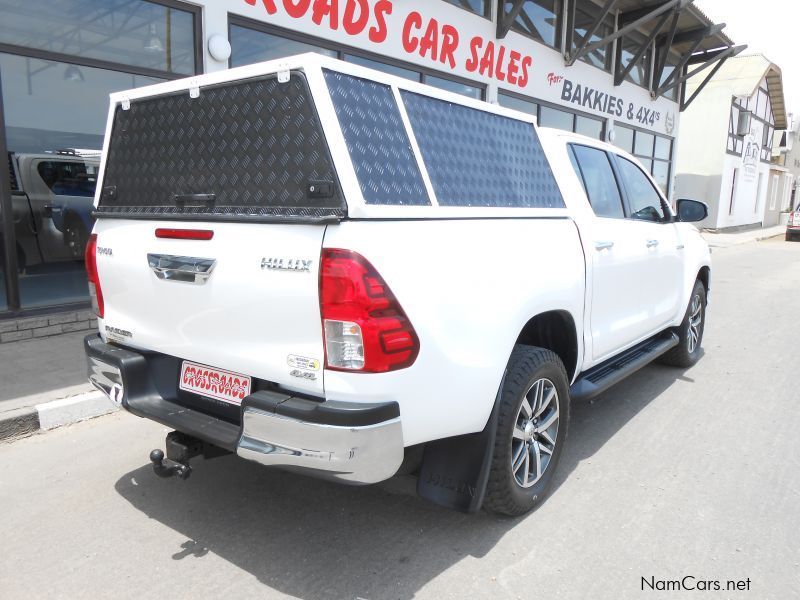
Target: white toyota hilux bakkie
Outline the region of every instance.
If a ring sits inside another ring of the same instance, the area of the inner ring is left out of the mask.
[[[126,410],[175,429],[150,456],[157,475],[188,477],[190,458],[231,453],[268,465],[354,484],[371,484],[401,473],[417,474],[419,496],[462,511],[488,510],[517,516],[544,500],[567,438],[571,402],[591,398],[656,358],[686,368],[700,358],[710,274],[710,251],[693,224],[708,214],[703,203],[679,199],[675,212],[637,160],[611,145],[570,133],[537,128],[532,116],[321,56],[308,54],[113,94],[95,198],[96,223],[86,251],[87,272],[100,332],[85,339],[90,381]]]

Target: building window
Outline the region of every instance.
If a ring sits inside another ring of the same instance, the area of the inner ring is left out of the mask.
[[[621,69],[625,69],[634,58],[645,38],[638,35],[628,35],[622,37],[621,41],[618,45],[619,60]],[[643,87],[649,87],[650,69],[650,49],[648,48],[625,77],[626,80],[634,83]]]
[[[443,0],[446,2],[460,7],[471,12],[490,19],[491,13],[491,0]]]
[[[483,99],[483,88],[451,79],[423,74],[423,83],[445,90],[476,99]]]
[[[236,67],[308,52],[314,52],[336,58],[339,54],[333,50],[309,43],[296,40],[232,24],[230,28],[230,40],[231,48],[230,67]]]
[[[538,123],[540,127],[550,127],[570,131],[574,131],[574,113],[547,106],[540,106],[539,110]]]
[[[143,0],[118,0],[111,3],[80,0],[25,0],[0,0],[0,43],[62,55],[113,62],[118,64],[185,75],[201,72],[196,42],[200,15],[196,10],[185,10]]]
[[[201,71],[200,9],[179,4],[129,0],[104,3],[75,0],[17,2],[10,0],[0,0],[0,67],[4,120],[0,125],[1,146],[5,148],[14,188],[9,197],[15,220],[13,236],[17,269],[13,277],[20,297],[7,298],[4,286],[0,284],[0,310],[41,307],[88,302],[88,294],[83,263],[84,246],[93,225],[92,206],[107,119],[109,93],[156,83]],[[13,258],[0,255],[0,278]]]
[[[777,191],[779,183],[779,177],[776,175],[772,175],[772,186],[770,196],[769,210],[772,211],[776,210],[777,200]]]
[[[523,5],[512,27],[517,31],[524,34],[553,48],[560,48],[562,4],[561,0],[528,0]],[[504,10],[511,11],[512,3],[504,2]]]
[[[653,177],[665,196],[669,194],[669,184],[671,175],[672,139],[665,136],[638,130],[619,124],[614,125],[614,145],[635,156]]]
[[[275,28],[265,24],[231,16],[229,26],[232,51],[230,61],[232,67],[240,66],[306,52],[315,52],[328,56],[429,85],[476,99],[483,99],[485,95],[485,86],[458,78],[448,77],[438,72],[430,72],[410,64],[384,60],[379,56],[356,53],[352,50],[346,50],[329,42],[295,34]]]
[[[573,54],[597,19],[601,10],[593,4],[587,3],[580,3],[575,6],[574,32],[572,38],[572,50]],[[580,60],[607,71],[611,70],[610,44],[598,48],[588,54],[582,56]],[[597,42],[612,34],[614,30],[614,17],[609,14],[601,24],[588,42],[589,44]]]
[[[678,64],[680,58],[677,54],[670,53],[667,57],[662,73],[661,78],[657,85],[653,86],[657,88],[665,83],[667,79],[671,76]],[[666,98],[677,101],[681,85],[677,85],[664,92],[663,96]],[[669,82],[674,84],[674,79]]]
[[[539,105],[532,101],[520,98],[506,93],[500,92],[498,96],[498,103],[502,106],[530,114],[538,117],[538,111]]]
[[[502,106],[537,116],[537,124],[542,127],[551,127],[577,133],[601,140],[605,139],[605,120],[597,117],[577,113],[546,105],[541,105],[537,103],[506,92],[500,91],[498,97],[498,102]]]
[[[732,175],[731,188],[729,204],[729,210],[728,215],[733,215],[734,211],[736,195],[737,191],[738,180],[739,168],[735,168]]]
[[[732,154],[742,156],[744,141],[747,131],[740,131],[739,122],[740,117],[745,111],[749,112],[749,132],[762,137],[756,140],[759,145],[759,157],[761,161],[767,163],[771,161],[775,127],[774,126],[774,115],[768,90],[760,86],[751,97],[734,97],[732,101],[728,132],[727,151]]]

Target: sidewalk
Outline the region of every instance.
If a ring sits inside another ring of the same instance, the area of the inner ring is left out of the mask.
[[[786,225],[780,225],[772,227],[761,228],[738,232],[726,233],[717,233],[706,230],[701,231],[704,238],[712,248],[721,248],[738,245],[746,243],[758,241],[784,235],[786,230]]]
[[[0,345],[0,437],[0,441],[96,416],[112,411],[114,406],[87,382],[83,340],[87,332],[82,331],[41,339],[28,340]]]

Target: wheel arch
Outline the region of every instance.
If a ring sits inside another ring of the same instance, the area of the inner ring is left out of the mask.
[[[707,295],[710,289],[710,266],[702,266],[698,272],[696,279],[702,282],[705,288]]]
[[[529,319],[518,335],[515,344],[521,344],[539,347],[551,350],[561,359],[567,372],[568,380],[571,381],[575,375],[578,364],[579,351],[577,330],[573,316],[567,310],[551,310],[537,315]]]

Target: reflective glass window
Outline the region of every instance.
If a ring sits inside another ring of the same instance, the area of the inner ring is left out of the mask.
[[[577,48],[582,42],[588,32],[594,25],[600,12],[594,5],[586,3],[576,5],[573,40],[573,50]],[[610,70],[611,65],[610,56],[610,45],[600,47],[581,57],[581,60],[604,70]],[[597,42],[614,32],[614,19],[609,15],[600,25],[590,39],[589,44]]]
[[[478,15],[488,17],[490,14],[490,0],[444,0],[447,2],[465,9]]]
[[[538,107],[537,103],[506,94],[501,92],[498,96],[498,102],[501,106],[509,108],[537,116]]]
[[[573,121],[574,117],[573,113],[546,106],[541,106],[538,124],[543,127],[550,127],[569,131],[573,131],[574,123]]]
[[[649,83],[650,61],[650,51],[648,48],[626,76],[626,79],[641,86],[647,87]],[[621,42],[620,59],[622,68],[627,67],[638,51],[642,42],[639,38],[623,37]]]
[[[581,179],[593,210],[597,216],[611,218],[624,218],[624,212],[620,192],[607,155],[604,151],[594,148],[578,145],[570,145],[577,161],[577,173]]]
[[[559,15],[561,11],[561,0],[527,0],[523,5],[514,23],[515,29],[538,40],[551,47],[558,48],[560,43]],[[514,7],[512,2],[504,2],[504,11],[509,12]]]
[[[7,145],[15,173],[14,185],[20,190],[12,195],[21,301],[23,308],[87,300],[87,287],[83,264],[84,247],[93,223],[93,196],[107,118],[109,93],[155,83],[158,79],[114,71],[0,53],[0,69]]]
[[[30,48],[181,74],[192,74],[196,72],[195,55],[195,13],[141,0],[117,0],[106,2],[91,0],[0,0],[0,42]]]
[[[634,130],[625,126],[615,125],[614,128],[614,145],[630,153],[633,153],[634,141]]]
[[[597,139],[602,140],[604,127],[603,121],[587,117],[580,115],[576,115],[575,120],[575,133],[585,135]]]
[[[441,89],[453,92],[476,99],[482,99],[483,95],[483,88],[444,78],[426,75],[424,79],[424,83]]]
[[[355,55],[345,54],[343,58],[346,61],[383,72],[388,74],[397,76],[414,81],[420,81],[420,75],[418,72],[404,68]]]
[[[635,150],[634,154],[648,157],[653,156],[654,146],[654,135],[645,133],[638,130],[636,133],[634,149]]]
[[[307,52],[314,52],[335,58],[337,57],[337,52],[320,46],[298,41],[256,30],[231,24],[230,29],[231,56],[229,64],[234,67],[270,60]]]
[[[631,218],[640,220],[653,221],[662,221],[664,217],[663,207],[660,195],[642,170],[632,162],[622,157],[618,157],[618,163],[630,206],[631,212]]]

